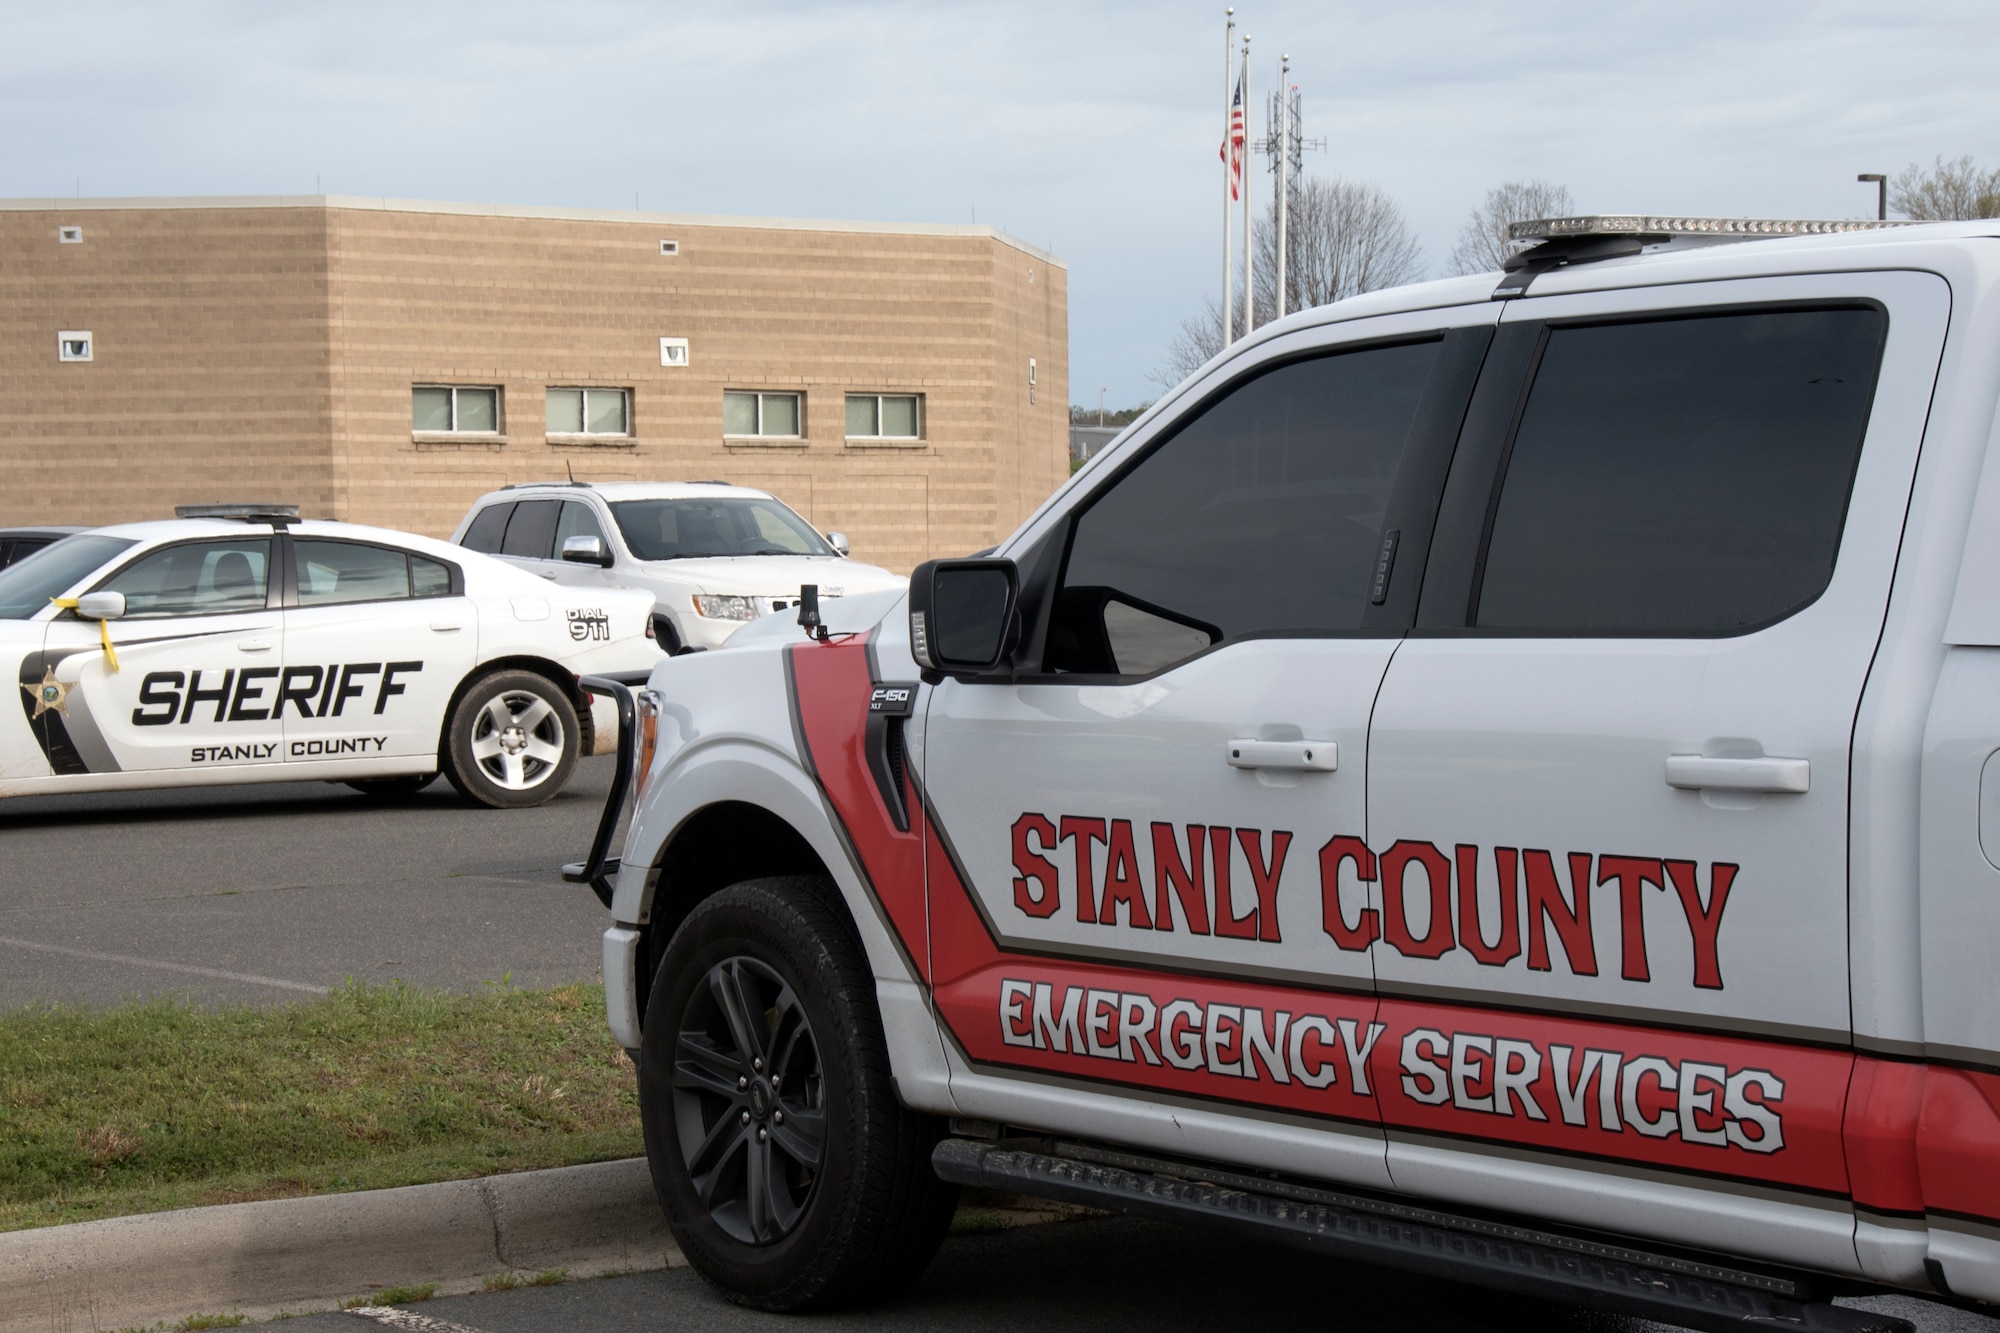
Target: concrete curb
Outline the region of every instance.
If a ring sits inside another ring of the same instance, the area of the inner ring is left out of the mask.
[[[254,1319],[329,1307],[384,1287],[437,1282],[441,1291],[477,1289],[486,1275],[564,1268],[574,1277],[677,1266],[684,1262],[665,1223],[643,1158],[454,1182],[146,1214],[0,1234],[0,1333],[80,1333],[174,1322],[195,1313],[241,1313]]]

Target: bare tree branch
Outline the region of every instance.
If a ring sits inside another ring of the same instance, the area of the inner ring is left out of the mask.
[[[1888,206],[1916,221],[1970,220],[2000,216],[2000,169],[1982,172],[1969,154],[1948,162],[1938,155],[1929,169],[1912,163],[1889,184]]]
[[[1470,211],[1448,262],[1454,276],[1501,270],[1505,260],[1521,247],[1507,240],[1507,228],[1512,222],[1571,215],[1577,211],[1574,201],[1566,186],[1538,180],[1508,182],[1487,191],[1482,205]]]
[[[1203,314],[1184,319],[1163,353],[1160,363],[1146,374],[1147,379],[1165,389],[1171,389],[1194,373],[1222,350],[1219,303],[1213,298],[1205,300]]]
[[[1287,237],[1287,312],[1296,311],[1424,278],[1420,248],[1399,206],[1381,189],[1365,182],[1308,178],[1291,195]],[[1166,389],[1177,385],[1221,351],[1219,303],[1211,296],[1200,315],[1184,320],[1148,379]],[[1253,234],[1257,253],[1254,298],[1256,324],[1268,323],[1276,314],[1277,246],[1275,224],[1269,215],[1257,220]]]

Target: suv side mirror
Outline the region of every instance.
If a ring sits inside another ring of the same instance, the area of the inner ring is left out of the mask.
[[[830,531],[824,535],[828,543],[837,554],[844,558],[850,555],[850,544],[846,534],[836,531]]]
[[[1010,559],[957,559],[926,562],[912,572],[909,605],[912,654],[927,673],[981,673],[999,668],[1018,641],[1018,569]]]
[[[126,600],[123,592],[111,591],[99,591],[82,594],[77,600],[76,613],[80,619],[103,621],[119,619],[126,613]]]
[[[570,536],[564,540],[560,556],[563,561],[609,568],[614,562],[613,556],[606,550],[603,538],[596,535],[581,534]]]

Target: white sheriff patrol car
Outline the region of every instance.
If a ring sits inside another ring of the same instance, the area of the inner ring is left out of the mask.
[[[607,828],[571,878],[594,882],[616,918],[603,947],[610,1029],[635,1054],[648,1152],[663,1205],[691,1262],[736,1299],[778,1309],[868,1298],[920,1271],[947,1223],[953,1185],[975,1183],[1230,1227],[1351,1257],[1703,1327],[1908,1328],[1830,1297],[1886,1289],[2000,1302],[2000,221],[1911,227],[1622,216],[1532,224],[1509,272],[1393,289],[1288,317],[1244,338],[1140,418],[990,556],[920,566],[904,595],[845,598],[811,637],[774,615],[712,652],[664,661],[635,705],[635,810],[617,862]]]
[[[561,791],[588,736],[588,700],[576,677],[587,670],[642,674],[662,657],[650,636],[651,595],[633,591],[559,589],[492,560],[424,537],[343,523],[297,520],[294,506],[184,506],[177,520],[114,525],[67,537],[0,572],[0,659],[18,664],[19,708],[0,710],[0,797],[180,785],[325,779],[386,795],[416,790],[442,772],[470,800],[493,807],[535,806]]]
[[[849,559],[847,538],[838,531],[822,535],[792,509],[768,493],[721,482],[570,483],[514,485],[480,498],[462,521],[452,540],[471,550],[486,552],[550,581],[581,588],[626,587],[650,591],[658,599],[652,622],[661,647],[668,653],[717,647],[744,625],[767,614],[795,611],[800,586],[814,583],[823,599],[904,586],[905,580],[880,567]]]

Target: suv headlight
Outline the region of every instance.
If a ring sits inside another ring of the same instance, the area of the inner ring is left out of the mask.
[[[695,610],[700,617],[711,619],[745,621],[756,619],[759,613],[753,598],[747,596],[729,595],[695,594],[692,599]]]

